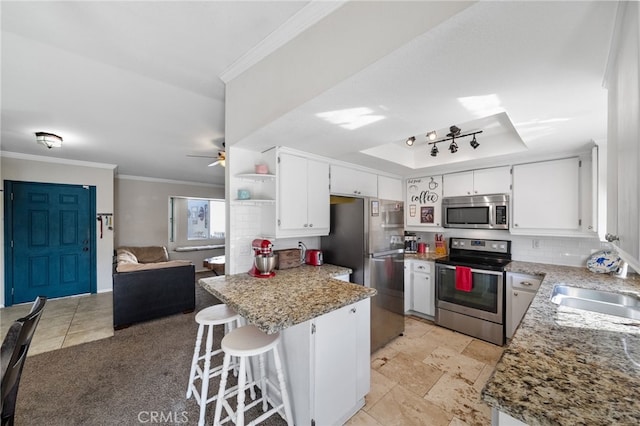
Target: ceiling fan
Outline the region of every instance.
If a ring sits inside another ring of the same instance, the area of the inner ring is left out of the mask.
[[[217,165],[221,165],[223,167],[227,166],[226,165],[226,158],[225,143],[224,140],[221,144],[222,146],[218,151],[217,156],[215,157],[211,156],[197,155],[186,155],[189,157],[210,158],[214,158],[217,160],[207,165],[209,166],[207,167],[212,167]]]

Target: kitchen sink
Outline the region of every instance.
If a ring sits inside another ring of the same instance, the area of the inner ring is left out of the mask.
[[[632,319],[636,319],[640,320],[640,300],[634,296],[605,291],[580,288],[558,284],[554,286],[551,297],[552,302],[562,306]]]

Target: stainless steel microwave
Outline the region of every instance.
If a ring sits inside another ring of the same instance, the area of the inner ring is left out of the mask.
[[[484,195],[453,197],[444,197],[442,203],[444,227],[453,228],[492,229],[509,229],[509,196],[506,194],[492,194],[490,195]]]

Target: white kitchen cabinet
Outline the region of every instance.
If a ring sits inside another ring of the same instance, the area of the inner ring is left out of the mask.
[[[370,389],[370,299],[366,299],[281,331],[284,363],[286,377],[289,381],[289,392],[294,410],[294,424],[336,425],[344,423],[364,405],[364,398]],[[269,377],[275,379],[275,369],[270,361],[268,368]]]
[[[277,224],[275,233],[277,237],[308,236],[328,235],[329,229],[329,164],[325,162],[288,153],[280,152],[278,156],[277,173],[278,189],[276,197],[277,205]]]
[[[580,230],[581,223],[580,212],[580,161],[578,157],[564,159],[516,165],[513,168],[512,224],[511,231],[541,231],[548,233],[576,232]]]
[[[378,198],[378,175],[364,171],[336,165],[331,165],[331,194],[352,196],[371,197]]]
[[[407,315],[412,309],[412,289],[411,276],[412,260],[408,259],[405,259],[404,264],[404,282],[405,286],[404,293],[404,311]]]
[[[384,200],[403,201],[402,184],[402,180],[398,178],[394,178],[378,175],[378,193],[377,197]]]
[[[525,314],[531,302],[534,298],[539,288],[542,281],[542,277],[508,272],[507,277],[506,320],[506,328],[505,333],[507,338],[511,338]]]
[[[511,168],[509,166],[491,168],[474,170],[456,173],[446,174],[443,177],[443,197],[491,194],[499,194],[510,193],[511,189]]]
[[[435,315],[435,286],[433,274],[434,270],[434,262],[427,261],[413,260],[412,263],[411,283],[412,293],[412,311],[432,317]]]

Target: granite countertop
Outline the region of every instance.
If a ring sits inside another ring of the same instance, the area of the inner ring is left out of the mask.
[[[301,323],[337,309],[375,295],[377,290],[331,278],[341,275],[349,274],[353,271],[348,268],[327,264],[320,266],[302,265],[292,269],[277,270],[274,278],[254,278],[245,273],[200,279],[198,284],[236,311],[248,321],[267,333],[272,334],[291,326]]]
[[[437,254],[434,252],[428,252],[426,253],[405,253],[405,260],[418,260],[433,261],[440,258],[445,257],[447,255]]]
[[[551,302],[550,298],[554,284],[561,283],[572,286],[640,295],[640,276],[630,274],[626,280],[609,275],[590,272],[587,268],[551,265],[514,261],[508,265],[506,271],[545,276],[540,289],[482,392],[483,400],[499,410],[530,425],[567,425],[640,424],[640,320],[634,320],[559,306]]]

